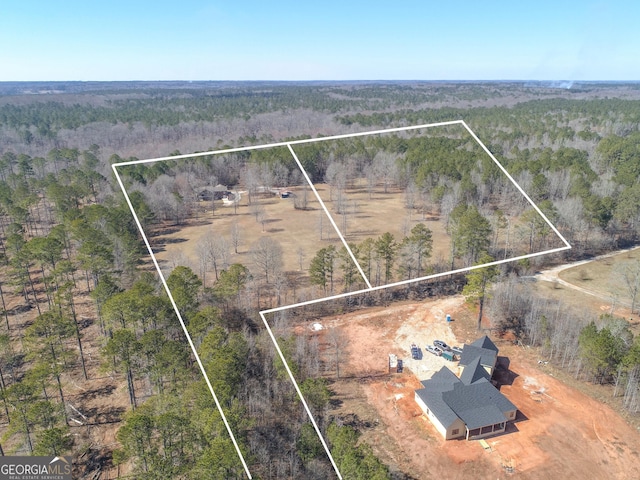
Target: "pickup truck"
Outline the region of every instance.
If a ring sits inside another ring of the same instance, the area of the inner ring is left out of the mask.
[[[426,348],[426,350],[434,355],[439,356],[442,354],[442,350],[439,348],[435,346],[431,345],[427,345]]]

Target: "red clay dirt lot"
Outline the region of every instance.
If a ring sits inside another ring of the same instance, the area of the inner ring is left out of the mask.
[[[621,479],[640,478],[640,433],[627,424],[613,409],[564,384],[552,376],[547,366],[539,364],[534,350],[515,346],[510,342],[493,339],[500,350],[499,366],[494,377],[502,383],[501,390],[519,409],[517,421],[508,426],[507,433],[486,439],[491,448],[485,451],[477,441],[455,440],[446,442],[421,412],[414,400],[414,390],[421,387],[418,378],[425,378],[444,365],[456,371],[456,364],[434,356],[424,350],[426,344],[437,338],[454,345],[472,341],[480,335],[476,332],[473,317],[459,296],[420,303],[403,303],[314,320],[326,327],[320,333],[322,343],[332,327],[339,326],[347,340],[340,379],[335,379],[335,365],[332,361],[332,347],[326,342],[328,375],[339,407],[333,413],[357,423],[363,433],[362,440],[370,444],[378,456],[395,471],[400,470],[416,479],[438,478],[449,479],[467,478],[580,479]],[[395,353],[406,362],[404,373],[387,374],[388,353]],[[424,359],[411,362],[409,347],[414,341],[422,348]],[[448,325],[444,320],[444,313],[450,313],[454,321]]]

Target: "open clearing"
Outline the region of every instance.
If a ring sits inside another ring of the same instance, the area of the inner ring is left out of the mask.
[[[614,255],[605,256],[583,264],[562,270],[558,275],[562,280],[593,293],[603,298],[609,299],[611,303],[616,303],[623,307],[631,307],[631,297],[623,279],[621,269],[626,265],[633,266],[635,262],[640,262],[640,249],[637,248]]]
[[[167,228],[151,238],[155,254],[163,270],[169,270],[178,265],[188,266],[205,278],[205,284],[210,287],[215,279],[215,270],[209,265],[205,275],[201,268],[201,259],[203,255],[201,244],[209,238],[224,237],[227,241],[228,260],[225,265],[221,263],[217,271],[234,263],[244,264],[256,278],[261,275],[252,258],[251,246],[262,237],[270,237],[282,246],[282,269],[291,288],[286,297],[282,299],[282,303],[294,303],[312,298],[320,298],[326,295],[322,289],[310,285],[308,274],[309,263],[320,248],[335,245],[338,250],[342,245],[337,234],[329,231],[330,225],[318,202],[310,197],[308,210],[296,210],[292,199],[284,199],[268,194],[259,199],[254,198],[253,202],[259,202],[262,221],[257,221],[247,196],[243,195],[236,210],[233,206],[216,208],[214,213],[209,208],[190,219],[186,225]],[[238,228],[240,238],[236,254],[231,242],[234,225]],[[341,279],[336,276],[335,283],[336,293],[341,290]],[[319,225],[323,217],[323,232],[321,240]],[[300,187],[291,187],[291,191],[298,192]]]
[[[200,272],[200,259],[199,244],[205,237],[222,236],[229,240],[234,223],[238,225],[241,239],[237,255],[230,246],[228,263],[241,263],[256,275],[256,268],[250,254],[251,245],[261,237],[268,236],[279,242],[283,250],[283,269],[295,284],[298,295],[297,299],[287,298],[285,303],[295,303],[312,298],[320,298],[327,295],[320,289],[311,290],[308,275],[309,263],[319,249],[331,245],[341,248],[342,244],[317,200],[309,193],[308,210],[296,210],[292,199],[280,199],[270,194],[258,200],[265,218],[264,222],[257,221],[248,204],[248,196],[243,195],[236,210],[233,206],[216,208],[214,213],[209,209],[194,215],[185,226],[166,227],[150,238],[155,254],[162,268],[169,270],[178,265],[188,265],[196,272]],[[389,218],[405,218],[406,214],[402,194],[386,193],[376,191],[372,200],[360,203],[360,212],[357,216],[367,216],[367,231],[356,237],[347,237],[348,241],[360,241],[367,237],[376,237],[390,231],[398,241],[414,226],[422,221],[421,216],[416,214],[405,223],[390,222]],[[433,233],[433,260],[443,260],[449,256],[449,238],[440,222],[432,218],[423,222]],[[342,292],[341,277],[336,273],[334,294]],[[206,274],[208,286],[214,281],[214,272],[211,268]],[[323,184],[316,186],[321,197],[329,187]],[[291,191],[300,195],[301,187],[291,187]],[[322,217],[322,236],[319,228]]]
[[[580,262],[576,264],[562,265],[543,271],[536,275],[536,279],[541,280],[535,284],[535,288],[550,298],[559,299],[577,309],[584,309],[597,315],[604,314],[613,314],[627,319],[634,334],[640,333],[640,316],[636,313],[632,314],[630,308],[630,298],[627,290],[622,283],[616,286],[612,280],[615,270],[621,263],[640,259],[640,247],[635,249],[607,255],[597,259]]]
[[[384,462],[418,479],[437,478],[507,478],[511,467],[520,478],[533,479],[564,478],[617,479],[640,478],[640,434],[626,423],[613,409],[564,384],[552,376],[544,365],[540,365],[532,350],[514,346],[509,342],[497,340],[501,359],[496,375],[502,385],[501,390],[519,409],[518,420],[509,426],[506,434],[486,439],[492,451],[485,451],[478,442],[461,440],[445,442],[421,412],[414,400],[414,390],[420,387],[419,380],[444,365],[455,368],[455,364],[425,352],[423,360],[411,362],[409,350],[412,341],[422,348],[437,337],[451,344],[459,344],[477,339],[473,316],[465,309],[461,296],[444,299],[420,303],[404,303],[341,315],[314,319],[326,328],[318,333],[327,354],[326,361],[337,408],[334,413],[358,425],[363,432],[363,438]],[[331,346],[322,340],[333,327],[339,327],[348,341],[339,380],[332,369]],[[402,374],[387,374],[388,353],[395,353],[405,360],[407,368]],[[450,313],[454,320],[450,325],[444,321],[442,313]],[[308,328],[297,329],[315,336]]]
[[[419,212],[417,208],[407,208],[405,191],[396,187],[389,187],[386,192],[380,187],[374,189],[371,193],[367,190],[364,179],[357,179],[353,186],[345,188],[341,195],[341,201],[337,200],[338,194],[331,192],[331,188],[325,184],[314,185],[338,228],[348,242],[359,243],[370,237],[374,238],[386,232],[392,233],[397,240],[409,235],[412,228],[419,223],[423,224],[433,232],[433,248],[432,259],[446,260],[450,256],[450,237],[447,233],[444,223],[436,212]],[[342,214],[337,212],[339,202],[344,202],[348,213]]]

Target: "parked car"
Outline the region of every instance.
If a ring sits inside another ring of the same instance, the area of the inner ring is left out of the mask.
[[[426,348],[426,350],[434,355],[439,356],[442,354],[442,350],[437,347],[431,345],[427,345]]]
[[[452,347],[451,350],[454,354],[459,355],[463,354],[462,353],[462,347]]]
[[[434,346],[435,346],[439,348],[443,351],[447,351],[452,349],[444,342],[440,340],[434,340],[433,342]]]

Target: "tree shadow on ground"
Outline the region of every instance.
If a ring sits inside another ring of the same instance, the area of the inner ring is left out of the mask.
[[[123,407],[108,407],[100,409],[96,406],[91,408],[87,409],[82,412],[86,417],[90,419],[85,425],[97,425],[118,423],[122,421],[122,416],[128,410]]]
[[[85,402],[100,397],[105,397],[112,394],[116,387],[112,384],[108,384],[101,387],[85,391],[72,397],[75,401],[80,402]]]

